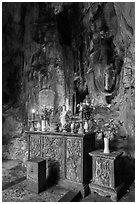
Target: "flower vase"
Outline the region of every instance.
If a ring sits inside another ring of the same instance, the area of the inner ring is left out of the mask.
[[[89,132],[88,131],[89,125],[88,127],[88,122],[86,120],[84,126],[85,133]]]
[[[73,121],[71,124],[71,133],[74,133],[75,123]]]
[[[40,131],[41,129],[41,125],[39,121],[38,120],[37,127],[37,131]]]
[[[84,133],[83,124],[84,123],[80,122],[80,128],[79,126],[78,134],[83,134]]]
[[[44,120],[42,120],[41,129],[43,132],[46,130],[46,121]]]
[[[104,138],[104,153],[110,154],[108,153],[110,153],[109,146],[109,139],[105,137]]]
[[[34,122],[33,120],[30,128],[30,131],[35,131]]]

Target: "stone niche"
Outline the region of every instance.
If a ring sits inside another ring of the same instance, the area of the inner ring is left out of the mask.
[[[72,52],[70,48],[65,46],[60,43],[59,39],[59,35],[56,23],[55,22],[47,23],[46,21],[42,21],[38,18],[36,26],[34,23],[33,27],[35,27],[37,32],[39,31],[43,37],[42,38],[43,43],[39,42],[36,38],[37,34],[30,32],[33,38],[32,42],[29,42],[30,45],[35,43],[35,44],[39,45],[37,49],[29,50],[30,58],[29,62],[26,57],[27,65],[26,70],[28,81],[26,85],[29,89],[25,88],[28,92],[29,97],[27,98],[28,104],[27,109],[31,110],[33,107],[41,113],[41,106],[44,105],[48,108],[53,107],[55,111],[61,105],[65,104],[65,100],[70,92],[72,92],[72,87],[70,91],[69,86],[73,87],[73,77],[68,78],[68,75],[72,76],[73,70],[73,65],[72,67],[73,59]],[[67,54],[65,53],[67,49]]]
[[[48,108],[54,108],[55,98],[55,92],[51,90],[47,89],[44,89],[40,91],[39,94],[39,113],[42,114],[41,107],[42,106],[44,105]]]

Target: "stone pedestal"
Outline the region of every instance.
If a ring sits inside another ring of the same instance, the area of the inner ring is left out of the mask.
[[[98,150],[96,151],[90,152],[89,155],[92,156],[92,172],[93,174],[92,181],[89,185],[91,192],[95,192],[102,196],[110,196],[112,201],[117,201],[118,197],[118,194],[123,185],[122,181],[121,168],[121,155],[124,153],[120,152],[113,152],[108,154],[104,153],[103,154],[103,150]]]

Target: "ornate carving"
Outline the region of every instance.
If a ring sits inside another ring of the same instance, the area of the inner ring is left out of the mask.
[[[120,195],[119,192],[123,187],[124,183],[123,185],[121,178],[121,168],[120,158],[123,153],[124,152],[112,152],[108,154],[103,153],[103,151],[101,150],[95,150],[97,151],[90,152],[89,155],[93,157],[93,167],[92,165],[93,171],[93,179],[91,183],[89,185],[91,192],[95,192],[102,196],[111,196],[111,200],[113,201],[117,201],[117,196]],[[118,180],[119,182],[116,181]]]
[[[98,159],[96,159],[96,164],[95,162],[96,167],[95,174],[95,183],[100,185],[107,186],[109,187],[110,185],[110,162],[109,160],[105,160],[100,158]]]
[[[36,156],[40,156],[44,158],[49,158],[50,160],[54,160],[55,164],[56,162],[60,162],[56,165],[59,165],[60,170],[60,174],[61,176],[64,175],[64,143],[63,138],[51,137],[47,136],[43,137],[41,137],[38,135],[33,135],[30,140],[30,152],[31,158]]]
[[[34,136],[30,137],[30,154],[31,158],[36,156],[40,156],[41,154],[41,141],[39,136],[37,135],[32,135]]]
[[[46,159],[46,173],[48,179],[57,182],[66,187],[66,185],[70,186],[71,185],[75,188],[77,188],[81,190],[83,196],[85,196],[89,189],[88,186],[92,174],[91,169],[92,166],[90,156],[88,158],[88,153],[94,149],[95,143],[95,135],[94,133],[82,134],[74,134],[72,135],[59,133],[55,134],[56,133],[40,132],[42,133],[26,131],[29,137],[29,140],[28,140],[30,156],[29,157],[31,160],[31,157],[37,155]]]
[[[75,182],[82,182],[81,180],[82,176],[81,178],[82,170],[82,152],[81,154],[82,150],[82,141],[79,139],[75,139],[75,138],[73,139],[67,139],[66,143],[67,147],[66,158],[66,166],[67,170],[66,171],[66,175],[67,179],[68,179]]]
[[[64,145],[63,138],[51,137],[47,136],[43,138],[45,140],[42,140],[42,153],[43,157],[48,157],[52,160],[58,161],[59,163],[61,175],[64,175]]]

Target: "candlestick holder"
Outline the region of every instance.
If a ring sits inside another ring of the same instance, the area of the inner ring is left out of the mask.
[[[30,131],[35,131],[35,121],[33,120],[32,119],[31,124]]]

